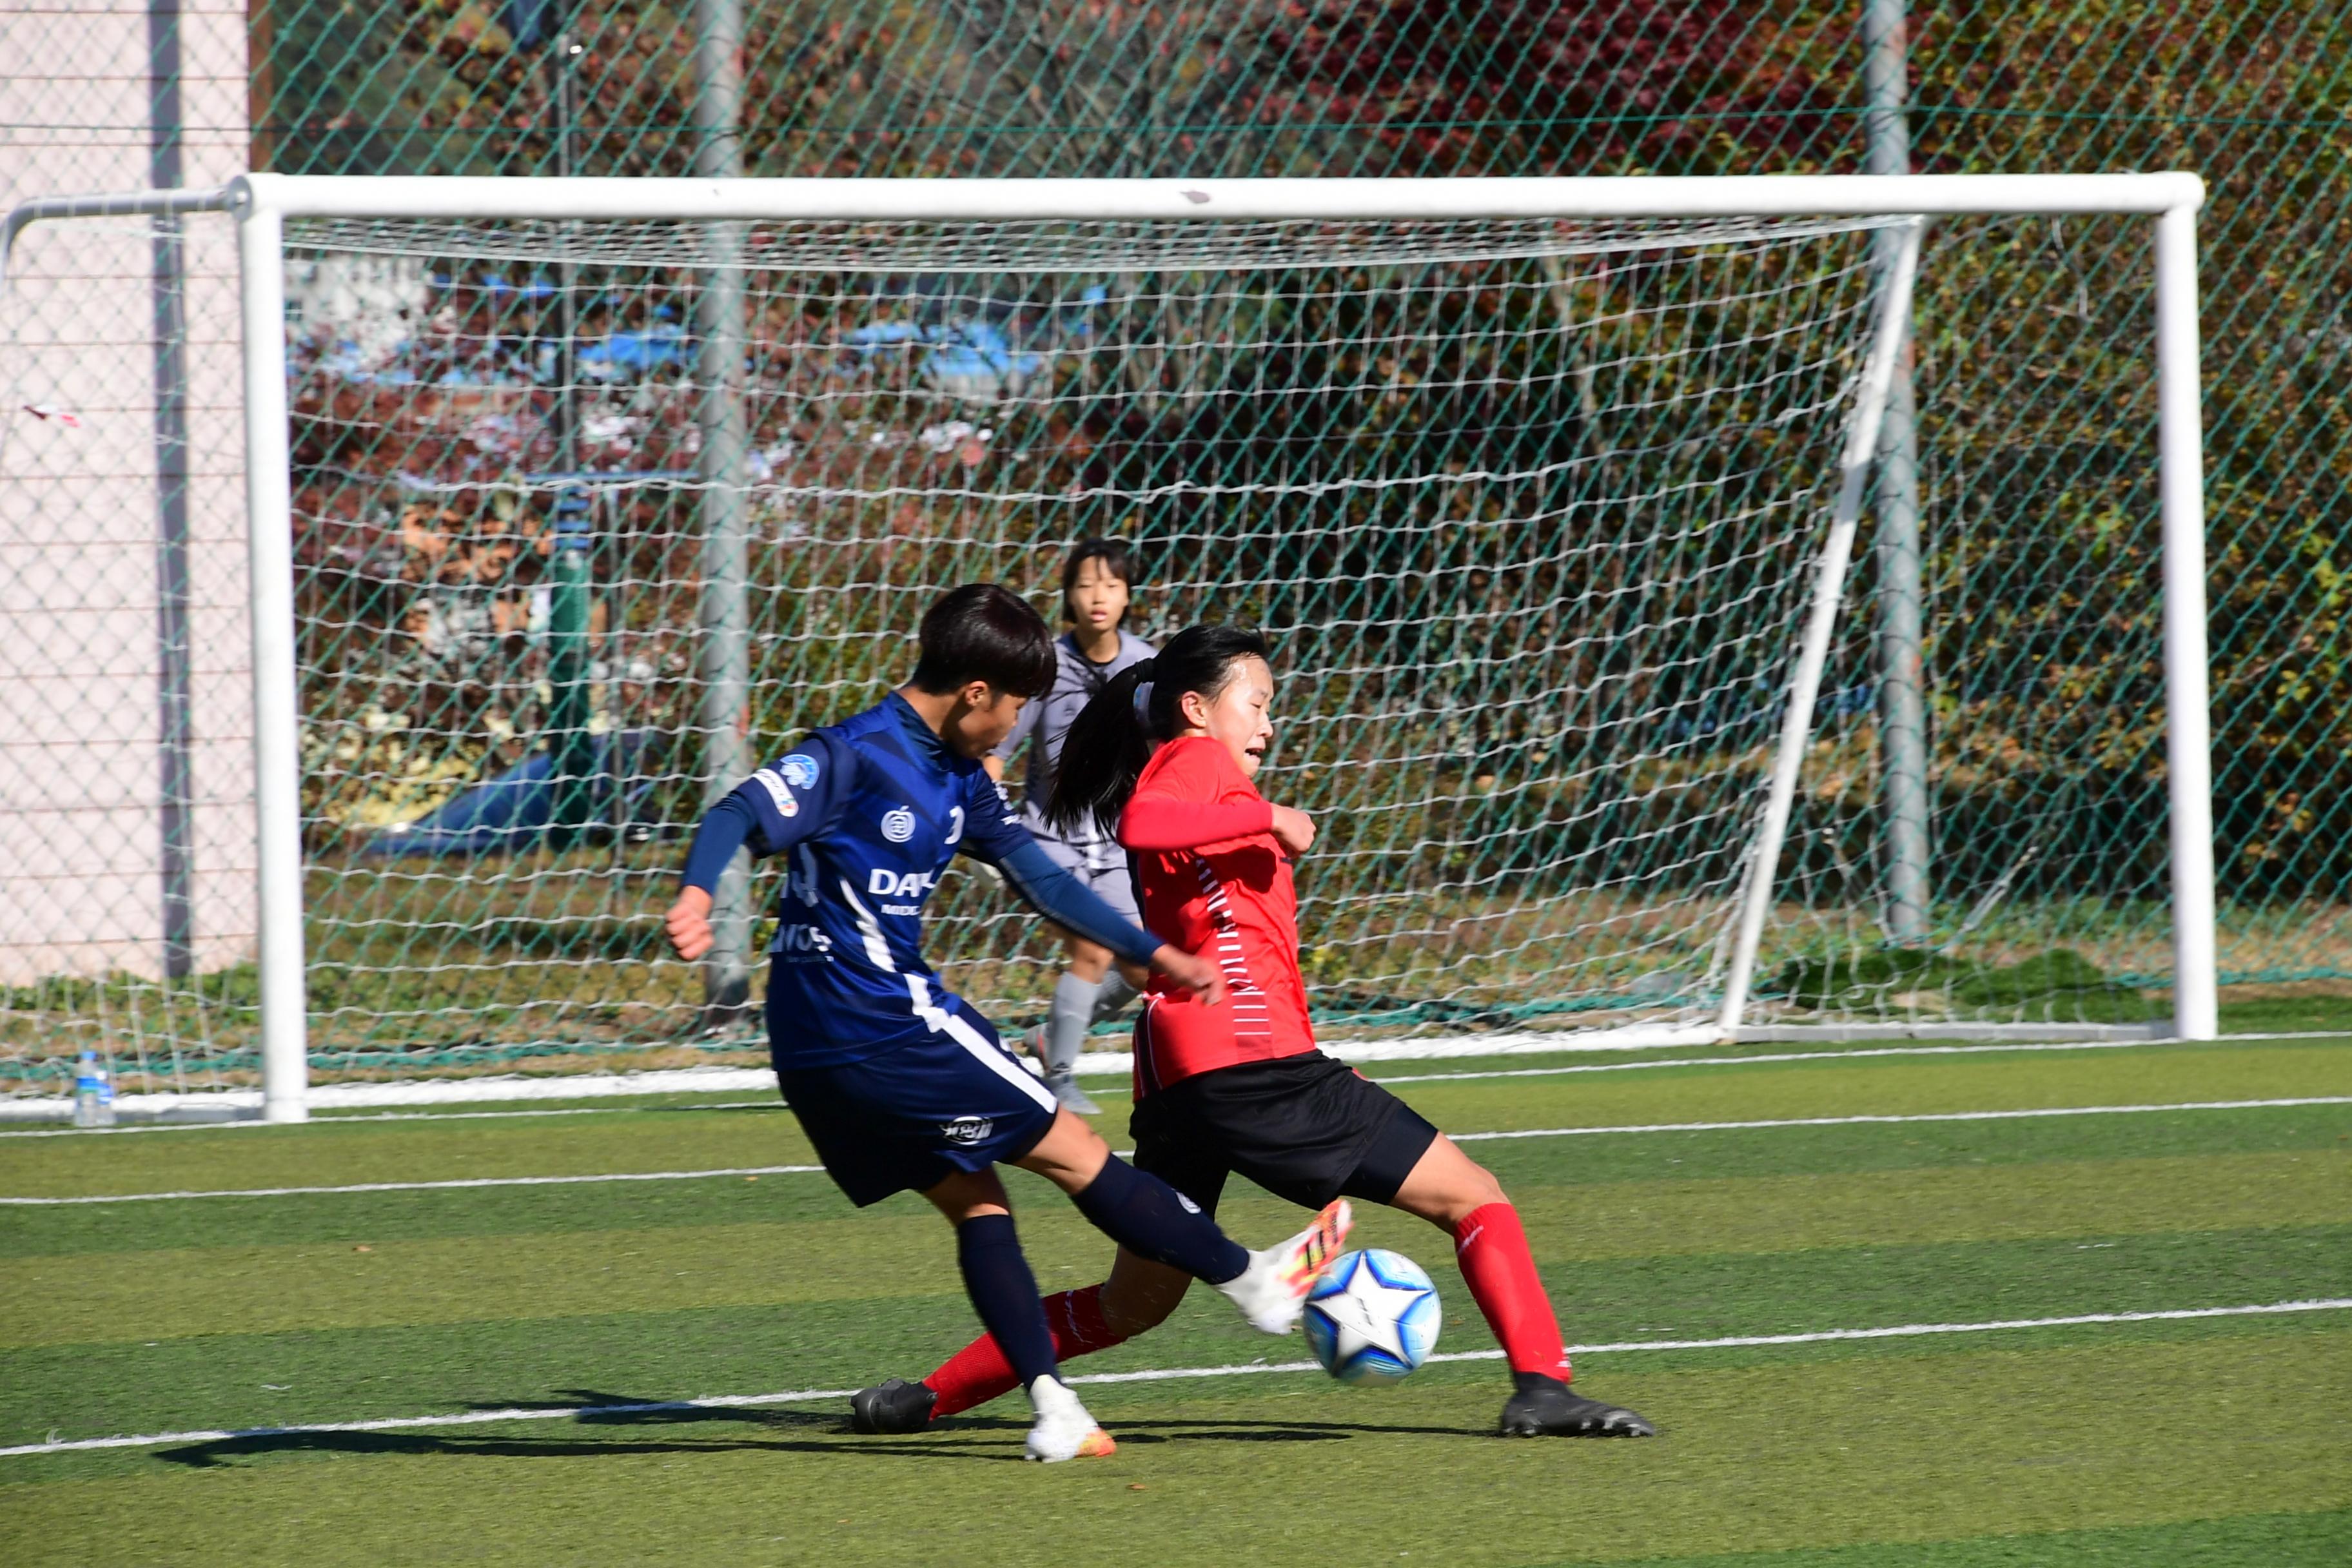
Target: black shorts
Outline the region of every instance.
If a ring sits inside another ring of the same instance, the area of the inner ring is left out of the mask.
[[[1437,1129],[1394,1095],[1329,1056],[1318,1051],[1199,1073],[1140,1099],[1130,1119],[1135,1166],[1165,1181],[1213,1215],[1229,1173],[1238,1173],[1276,1194],[1312,1209],[1343,1195],[1387,1205],[1437,1136]]]

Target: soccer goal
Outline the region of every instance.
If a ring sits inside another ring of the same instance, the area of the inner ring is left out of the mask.
[[[1306,967],[1328,1031],[1556,1034],[1562,1046],[1781,1037],[2216,1032],[2192,175],[1171,181],[241,178],[221,190],[35,201],[7,217],[0,538],[13,561],[0,781],[0,1095],[57,1095],[88,1046],[133,1090],[265,1083],[268,1116],[299,1119],[311,1075],[410,1076],[585,1058],[629,1065],[749,1047],[769,885],[740,868],[721,889],[719,949],[698,970],[667,958],[658,922],[692,823],[761,758],[903,677],[921,607],[959,581],[1006,581],[1052,614],[1060,553],[1089,535],[1132,539],[1147,566],[1132,628],[1151,638],[1203,618],[1266,627],[1283,683],[1267,793],[1315,813],[1322,837],[1300,875]],[[1043,1010],[1055,949],[1000,886],[960,872],[932,905],[957,985],[1009,1027]],[[1871,527],[1885,410],[1916,338],[1924,531],[1908,542]],[[1999,320],[1961,316],[1939,277],[2010,281]]]

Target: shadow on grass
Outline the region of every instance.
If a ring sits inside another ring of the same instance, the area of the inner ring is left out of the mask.
[[[159,1459],[191,1468],[216,1468],[244,1458],[293,1453],[546,1458],[576,1458],[663,1453],[761,1451],[869,1458],[952,1458],[988,1463],[1020,1462],[1019,1452],[940,1439],[1026,1432],[1027,1422],[1005,1417],[950,1417],[927,1436],[854,1438],[843,1416],[811,1412],[676,1405],[580,1389],[567,1401],[477,1405],[482,1410],[580,1409],[570,1428],[560,1434],[518,1437],[416,1431],[260,1430],[157,1451]],[[1114,1435],[1122,1446],[1185,1442],[1307,1443],[1347,1441],[1360,1435],[1475,1436],[1462,1428],[1360,1422],[1149,1419],[1119,1426]],[[756,1427],[758,1431],[704,1439],[639,1436],[598,1438],[580,1428],[668,1428],[715,1424]]]
[[[1193,1441],[1259,1442],[1342,1442],[1359,1435],[1476,1436],[1464,1428],[1384,1424],[1301,1421],[1195,1420],[1143,1420],[1114,1423],[1112,1435],[1121,1446]],[[1008,1433],[1025,1433],[1028,1423],[1015,1419],[950,1417],[941,1420],[934,1430],[941,1434],[999,1430]]]

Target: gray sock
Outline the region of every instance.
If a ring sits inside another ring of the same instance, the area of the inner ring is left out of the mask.
[[[1098,1024],[1116,1017],[1138,994],[1116,967],[1109,971],[1101,985],[1094,1003],[1090,1023]]]
[[[1100,986],[1066,972],[1057,979],[1049,1016],[1046,1063],[1048,1074],[1066,1074],[1071,1071],[1082,1049]]]

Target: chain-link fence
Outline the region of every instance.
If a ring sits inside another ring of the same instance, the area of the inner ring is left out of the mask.
[[[1096,0],[576,5],[257,0],[245,11],[186,5],[10,14],[4,41],[56,70],[0,88],[0,195],[216,181],[239,162],[286,172],[1062,175],[1850,172],[2197,169],[2210,184],[2202,237],[2217,829],[2224,983],[2352,975],[2352,546],[2344,542],[2348,169],[2351,5],[2273,3],[2160,11],[2112,0],[1801,4],[1642,0],[1593,7],[1446,0],[1129,5]],[[2144,239],[2123,226],[2044,222],[1948,226],[1931,244],[1917,315],[1919,536],[1913,571],[1879,539],[1850,614],[1787,874],[1852,909],[1889,957],[1782,973],[1783,1001],[1894,1009],[1986,982],[1916,958],[1969,934],[2011,960],[2072,952],[2102,994],[2164,985],[2163,821],[2162,732],[2150,703],[2156,603]],[[104,377],[75,360],[7,413],[6,472],[109,476],[10,517],[12,646],[60,647],[114,684],[15,727],[0,783],[29,843],[53,832],[121,842],[98,893],[72,857],[51,857],[42,905],[7,937],[6,1027],[28,1037],[179,1005],[242,1007],[250,973],[202,953],[239,942],[237,916],[204,912],[201,879],[242,877],[241,849],[191,847],[199,803],[243,800],[232,717],[189,719],[190,659],[235,690],[242,635],[192,637],[186,519],[224,502],[171,463],[191,384],[217,403],[227,384],[187,374],[228,269],[158,238],[128,233],[124,258],[87,291],[92,317],[140,316]],[[531,632],[532,601],[451,590],[537,519],[482,489],[462,515],[433,499],[531,467],[513,395],[460,367],[406,363],[421,338],[385,326],[452,307],[536,310],[529,265],[446,277],[390,262],[303,272],[294,291],[316,433],[421,374],[447,384],[425,427],[371,426],[365,484],[322,447],[298,447],[306,572],[376,580],[412,662]],[[335,809],[368,827],[420,819],[524,756],[531,742],[489,725],[425,754],[363,704],[332,721],[359,755],[313,759],[359,793]],[[1893,591],[1920,599],[1926,855],[1889,846],[1880,631]],[[649,384],[698,330],[650,293],[574,331],[625,384]],[[648,405],[599,433],[598,469],[646,478],[692,464],[690,416]],[[55,744],[106,716],[121,822],[67,825]],[[624,909],[597,913],[574,963],[639,931],[659,876],[649,864]],[[125,933],[113,946],[58,941],[96,898]],[[699,44],[740,27],[740,96]],[[98,512],[120,533],[113,575],[86,571]],[[759,750],[823,714],[761,708]],[[1907,100],[1873,75],[1907,40]],[[67,450],[67,420],[108,440]],[[633,654],[601,649],[622,690]],[[213,570],[242,564],[226,527]]]

